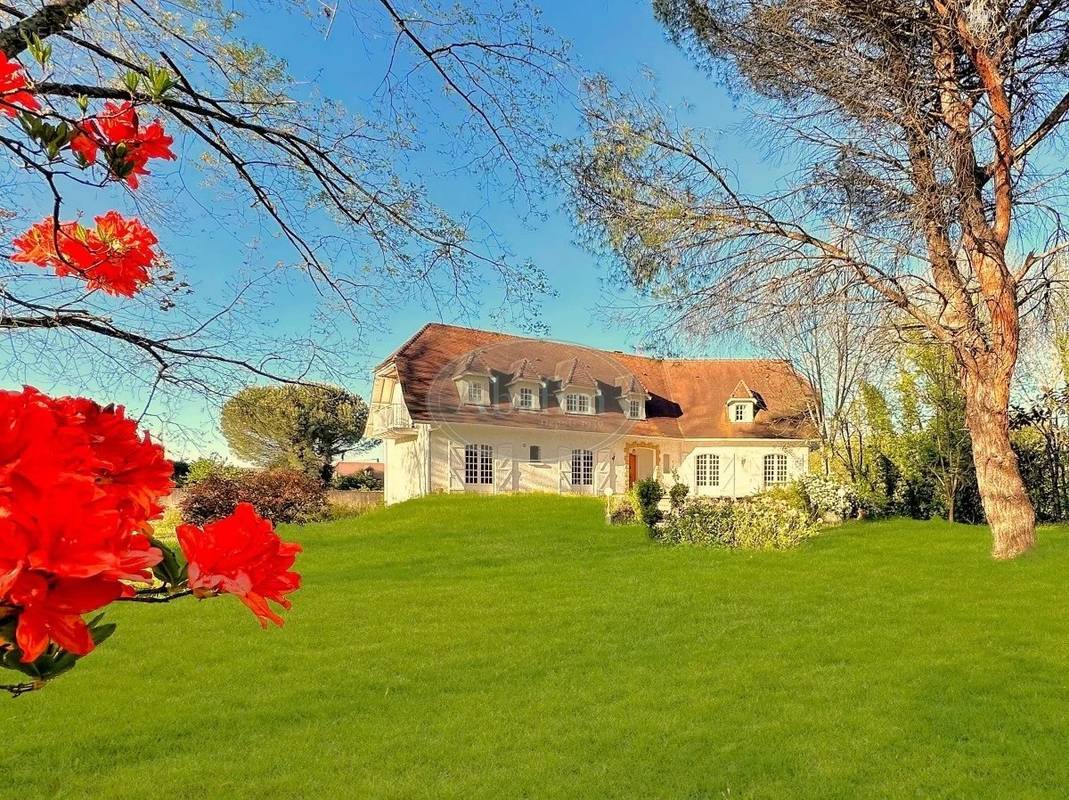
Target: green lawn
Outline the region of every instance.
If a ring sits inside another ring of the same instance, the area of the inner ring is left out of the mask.
[[[665,548],[650,543],[640,529],[607,529],[596,501],[533,496],[501,498],[435,497],[353,519],[287,530],[307,547],[299,565],[306,579],[284,629],[263,632],[235,599],[119,608],[119,633],[71,673],[39,693],[0,702],[0,795],[15,798],[204,798],[909,797],[1066,797],[1069,785],[1069,529],[1044,529],[1037,553],[1013,563],[992,563],[985,529],[903,521],[847,525],[789,553],[748,553]]]

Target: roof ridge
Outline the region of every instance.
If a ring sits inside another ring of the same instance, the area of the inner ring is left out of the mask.
[[[759,363],[780,363],[793,366],[791,360],[784,358],[744,357],[665,356],[654,356],[646,354],[605,348],[547,337],[529,336],[437,321],[431,321],[426,323],[378,366],[381,366],[395,357],[425,331],[432,327],[447,328],[491,335],[507,339],[531,341],[577,347],[611,356],[622,356],[663,363],[668,361],[685,362],[736,362]]]

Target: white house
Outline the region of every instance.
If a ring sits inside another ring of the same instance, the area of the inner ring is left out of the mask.
[[[441,324],[427,324],[375,369],[367,435],[383,439],[386,465],[385,501],[393,503],[434,492],[541,492],[603,494],[623,492],[639,478],[658,477],[668,484],[678,479],[699,495],[742,497],[807,473],[809,445],[814,434],[808,421],[816,400],[811,386],[784,361],[745,359],[660,359]]]

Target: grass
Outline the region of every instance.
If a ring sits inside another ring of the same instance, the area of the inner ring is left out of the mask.
[[[0,703],[0,796],[24,798],[254,798],[875,797],[1065,797],[1069,783],[1069,529],[1043,529],[1037,552],[1013,563],[993,563],[985,529],[898,520],[845,526],[788,553],[750,553],[666,548],[651,544],[639,528],[608,529],[596,501],[531,496],[498,498],[435,497],[359,517],[287,530],[307,547],[300,564],[306,580],[284,629],[261,632],[245,609],[232,599],[117,609],[117,636],[47,690]]]

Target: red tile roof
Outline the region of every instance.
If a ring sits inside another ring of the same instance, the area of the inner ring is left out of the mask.
[[[813,438],[808,411],[816,401],[812,388],[786,361],[758,359],[661,359],[599,350],[579,345],[521,337],[489,331],[432,323],[423,327],[379,366],[395,365],[409,413],[414,421],[498,424],[510,426],[687,438]],[[561,388],[558,382],[548,384],[548,407],[538,411],[514,410],[505,391],[497,391],[489,408],[461,403],[453,378],[461,364],[471,364],[475,357],[490,370],[500,388],[511,380],[510,368],[523,358],[530,373],[559,378],[558,365],[571,361],[571,373],[580,369],[601,391],[596,415],[566,414],[553,394]],[[651,395],[646,404],[647,419],[627,420],[619,403],[621,376],[631,376]],[[727,417],[727,401],[740,381],[758,402],[758,410],[753,423],[733,423]]]
[[[377,461],[344,461],[334,464],[334,475],[339,477],[359,474],[369,469],[375,474],[381,477],[385,474],[385,463]]]

